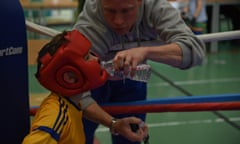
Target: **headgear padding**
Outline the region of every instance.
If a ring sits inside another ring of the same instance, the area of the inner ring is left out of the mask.
[[[83,59],[89,52],[91,45],[90,41],[83,36],[79,31],[75,30],[67,33],[65,37],[69,42],[60,46],[54,55],[52,56],[47,52],[41,59],[40,57],[41,66],[38,77],[39,82],[47,89],[64,96],[70,96],[75,95],[88,90],[93,89],[102,85],[106,80],[108,76],[107,72],[103,69],[101,67],[98,61],[94,59],[88,60]],[[76,82],[72,83],[67,82],[64,78],[64,74],[70,72],[77,76]]]

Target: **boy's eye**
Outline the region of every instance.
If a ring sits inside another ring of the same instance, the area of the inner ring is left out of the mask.
[[[88,60],[90,56],[89,57],[89,53],[83,58],[86,60]]]
[[[90,55],[97,57],[97,54],[95,53],[90,51],[90,53],[89,51]]]
[[[89,60],[97,59],[99,57],[93,52],[89,52],[84,58],[84,60],[88,61]]]

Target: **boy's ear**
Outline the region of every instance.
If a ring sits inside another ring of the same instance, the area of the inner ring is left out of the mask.
[[[71,72],[66,72],[63,74],[63,78],[65,82],[70,84],[77,83],[77,78],[76,74],[75,74]]]

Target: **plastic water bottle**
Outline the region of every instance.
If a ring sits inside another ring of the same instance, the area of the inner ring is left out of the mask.
[[[112,60],[108,61],[103,61],[101,62],[101,66],[108,72],[110,76],[123,78],[123,79],[127,78],[133,80],[144,82],[148,82],[149,78],[150,80],[151,72],[151,66],[147,64],[143,64],[137,65],[136,72],[135,70],[135,75],[133,76],[131,76],[131,70],[127,71],[127,74],[124,74],[124,71],[117,71],[114,69],[114,65]]]

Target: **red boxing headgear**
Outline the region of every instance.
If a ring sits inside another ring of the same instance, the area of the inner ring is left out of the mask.
[[[39,71],[38,79],[41,84],[47,89],[64,96],[72,96],[88,90],[96,88],[104,84],[108,76],[107,72],[103,69],[101,67],[97,60],[84,60],[84,58],[89,52],[91,45],[90,41],[83,36],[79,31],[73,29],[73,31],[66,33],[65,38],[70,41],[66,44],[61,45],[53,56],[47,53],[40,59],[42,65]],[[64,74],[69,72],[74,73],[77,77],[77,81],[74,83],[69,83],[64,80]]]

